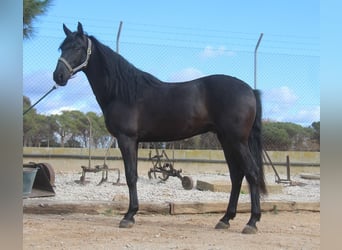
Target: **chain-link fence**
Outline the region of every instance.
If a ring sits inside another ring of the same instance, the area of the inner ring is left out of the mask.
[[[289,128],[282,125],[290,123],[297,124],[304,128],[312,127],[312,122],[319,122],[320,118],[319,77],[319,57],[314,55],[305,55],[265,52],[261,50],[257,55],[257,89],[262,90],[263,114],[265,128],[276,133],[285,130],[291,138],[286,149],[319,150],[319,141],[315,142],[313,134],[318,132],[305,130],[291,134],[293,127]],[[247,51],[231,49],[226,46],[195,46],[191,44],[187,45],[186,41],[180,45],[163,42],[146,43],[137,41],[120,41],[120,54],[137,67],[154,75],[164,81],[184,81],[211,74],[225,74],[237,77],[254,87],[254,47]],[[54,84],[52,74],[60,54],[58,47],[63,38],[52,37],[41,38],[39,43],[29,42],[24,46],[24,58],[23,95],[29,98],[32,104],[45,94]],[[36,107],[37,112],[47,116],[58,113],[63,110],[79,110],[84,113],[89,112],[101,113],[92,91],[83,73],[78,73],[74,78],[70,80],[67,86],[59,88],[52,93]],[[205,137],[197,137],[187,141],[187,148],[194,148],[203,147],[216,148],[220,146],[211,134]],[[102,42],[115,50],[115,39],[113,35],[113,41],[103,40]],[[269,143],[269,147],[277,148],[277,138],[273,144]],[[283,124],[275,129],[274,124]],[[176,147],[180,148],[184,147],[184,142],[183,144]],[[267,128],[271,123],[272,127]]]

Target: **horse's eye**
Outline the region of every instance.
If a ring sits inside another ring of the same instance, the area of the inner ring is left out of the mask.
[[[71,49],[74,50],[80,50],[81,48],[81,46],[80,45],[76,43],[72,43],[70,46]]]

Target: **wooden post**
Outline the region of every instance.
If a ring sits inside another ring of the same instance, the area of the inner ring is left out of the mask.
[[[290,162],[289,155],[286,156],[286,160],[287,174],[287,181],[291,181],[290,174]]]

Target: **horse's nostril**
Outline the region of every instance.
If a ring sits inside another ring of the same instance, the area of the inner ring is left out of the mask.
[[[56,76],[56,80],[60,83],[62,83],[64,80],[64,74],[62,73],[58,73]]]
[[[61,84],[64,83],[65,79],[65,77],[63,73],[64,72],[57,72],[55,71],[53,75],[54,80],[57,84]]]
[[[63,74],[61,72],[58,77],[58,78],[62,83],[64,76],[63,78]]]

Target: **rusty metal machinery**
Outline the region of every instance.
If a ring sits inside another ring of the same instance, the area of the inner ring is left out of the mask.
[[[172,162],[170,160],[166,153],[164,148],[160,154],[159,151],[157,147],[155,149],[156,153],[153,157],[152,155],[152,151],[149,152],[149,159],[152,163],[153,167],[148,171],[148,175],[149,179],[158,178],[162,180],[162,181],[166,181],[170,176],[174,177],[178,177],[181,180],[183,188],[187,190],[191,190],[193,187],[193,181],[191,177],[187,176],[183,176],[181,175],[182,171],[182,168],[178,170],[174,168],[174,158]]]
[[[113,181],[113,185],[120,185],[120,169],[118,168],[109,168],[107,164],[106,163],[110,148],[114,141],[114,138],[112,137],[106,152],[105,154],[104,161],[103,165],[97,165],[93,167],[91,167],[91,149],[89,144],[89,160],[88,167],[84,166],[81,166],[82,170],[82,174],[79,181],[78,180],[74,181],[81,184],[85,184],[87,183],[86,178],[86,173],[90,172],[91,173],[95,173],[102,172],[102,177],[100,181],[97,185],[101,185],[104,182],[108,182],[108,173],[109,171],[113,171],[117,172],[117,177],[116,181]]]
[[[102,165],[97,165],[93,167],[91,167],[81,166],[82,170],[82,174],[79,182],[82,184],[86,184],[86,174],[87,172],[96,173],[101,171],[102,173],[102,177],[100,181],[97,185],[101,185],[103,182],[107,182],[108,180],[108,171],[116,171],[117,173],[117,177],[116,181],[113,182],[114,185],[119,185],[120,181],[120,170],[117,168],[109,168],[105,163]]]

